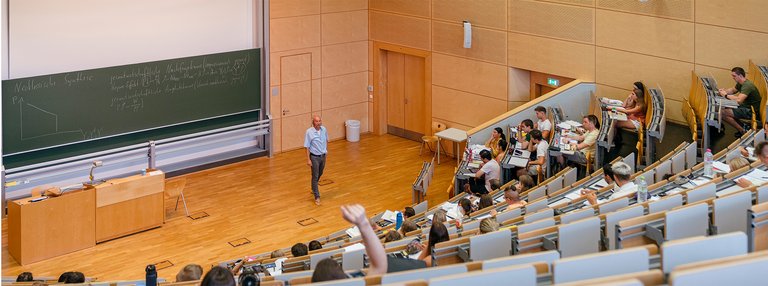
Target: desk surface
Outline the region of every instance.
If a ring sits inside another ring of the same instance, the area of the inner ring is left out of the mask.
[[[435,133],[435,136],[437,136],[440,138],[445,139],[456,142],[462,142],[466,140],[468,136],[467,135],[466,131],[454,128],[448,128],[448,129]]]

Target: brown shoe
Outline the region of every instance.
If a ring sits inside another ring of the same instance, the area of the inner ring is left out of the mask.
[[[318,198],[315,199],[315,204],[318,206],[322,205],[321,204],[320,199]]]

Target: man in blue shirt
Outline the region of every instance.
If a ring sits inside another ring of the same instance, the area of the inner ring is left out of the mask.
[[[322,175],[325,166],[327,151],[328,136],[326,128],[322,124],[322,119],[316,115],[313,118],[312,127],[308,128],[305,134],[304,146],[306,149],[308,160],[307,165],[311,167],[312,175],[311,185],[316,205],[320,206],[320,195],[318,185],[319,180]]]

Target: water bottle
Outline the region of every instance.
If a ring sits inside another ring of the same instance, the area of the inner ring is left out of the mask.
[[[397,212],[396,221],[395,231],[396,230],[398,230],[399,231],[403,223],[403,214],[401,212]]]
[[[712,178],[714,174],[713,167],[713,155],[710,149],[707,149],[705,154],[704,157],[704,175],[708,177]]]
[[[157,286],[157,272],[155,266],[156,265],[149,264],[151,265],[147,265],[145,270],[146,272],[146,276],[145,285],[148,286]]]
[[[639,175],[635,183],[637,187],[636,198],[638,203],[646,202],[647,201],[648,193],[647,185],[643,175]]]

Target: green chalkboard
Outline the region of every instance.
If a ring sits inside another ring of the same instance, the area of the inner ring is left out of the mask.
[[[123,142],[128,143],[150,140],[204,130],[206,126],[219,127],[258,119],[258,111],[261,107],[261,49],[246,50],[119,66],[8,80],[2,82],[2,100],[3,152],[5,160],[25,154],[23,161],[31,162],[36,161],[31,154],[46,154],[45,150],[56,149],[75,154],[80,150],[92,151],[107,143],[113,147]]]

